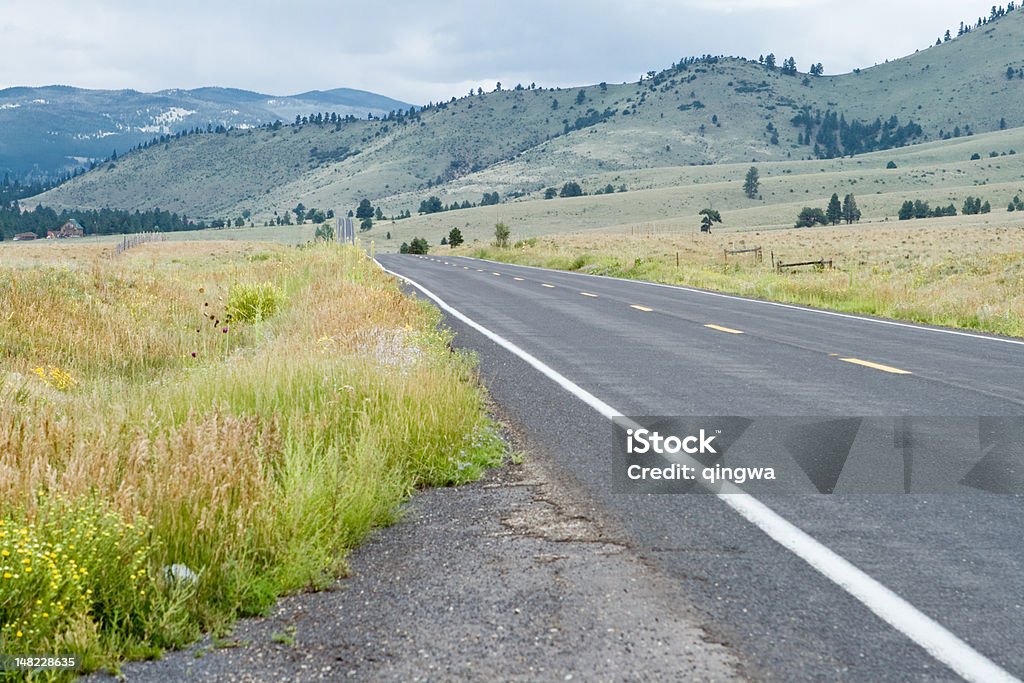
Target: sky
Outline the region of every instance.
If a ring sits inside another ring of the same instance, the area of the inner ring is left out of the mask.
[[[35,2],[6,2],[0,16],[0,87],[62,84],[88,88],[154,90],[208,86],[236,87],[279,96],[342,87],[369,90],[417,105],[463,95],[471,88],[513,87],[517,84],[556,87],[634,81],[649,70],[662,70],[685,56],[708,54],[750,57],[774,53],[779,61],[793,55],[801,72],[821,61],[827,74],[843,73],[904,56],[931,45],[946,30],[988,14],[993,0],[560,0],[521,0],[517,2],[408,0],[235,0],[44,0]]]

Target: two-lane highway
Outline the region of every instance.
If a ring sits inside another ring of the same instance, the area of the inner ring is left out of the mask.
[[[450,307],[448,322],[458,333],[456,343],[476,349],[489,390],[511,419],[624,528],[634,549],[678,582],[680,603],[698,608],[712,636],[733,646],[753,678],[852,680],[956,679],[957,674],[979,681],[1024,673],[1024,546],[1021,542],[1022,497],[963,492],[945,494],[770,496],[761,502],[810,536],[808,555],[798,556],[777,531],[773,536],[738,514],[735,506],[709,495],[615,495],[611,485],[611,430],[606,416],[566,390],[569,385],[626,415],[864,416],[1012,416],[1024,414],[1024,342],[838,314],[694,290],[507,265],[459,257],[382,255],[377,259],[387,269],[408,278]],[[829,571],[812,565],[830,549],[857,568]],[[897,594],[867,595],[858,571]],[[551,371],[546,373],[494,342],[502,339]]]

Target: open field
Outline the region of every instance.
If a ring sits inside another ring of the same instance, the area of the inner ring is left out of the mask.
[[[699,287],[764,299],[1024,337],[1024,225],[988,225],[978,216],[949,225],[944,218],[871,226],[714,233],[710,235],[655,232],[644,236],[590,233],[562,235],[527,240],[513,248],[461,247],[454,252],[515,263]],[[786,263],[832,259],[835,268],[818,271],[810,267],[778,273],[771,267],[773,258]],[[725,257],[724,250],[755,247],[762,246],[764,262],[756,264],[751,254]]]
[[[373,527],[394,520],[398,504],[417,487],[465,482],[502,458],[503,446],[486,417],[471,358],[451,353],[436,312],[407,297],[358,250],[327,245],[300,249],[270,244],[207,241],[150,243],[110,259],[110,241],[0,245],[0,591],[0,651],[6,653],[77,652],[89,670],[183,644],[207,629],[220,630],[239,615],[262,612],[281,592],[319,586],[345,570],[344,554]]]
[[[375,240],[378,250],[392,250],[420,235],[436,246],[452,227],[459,227],[467,243],[491,241],[495,222],[501,220],[510,226],[513,240],[563,233],[594,230],[628,234],[644,229],[690,233],[699,231],[699,210],[710,206],[720,211],[724,222],[715,230],[784,229],[792,227],[800,210],[806,206],[824,209],[832,193],[855,195],[863,216],[858,226],[888,225],[897,220],[900,205],[907,199],[928,201],[932,207],[954,205],[959,213],[967,196],[981,197],[992,205],[992,214],[946,219],[946,224],[983,220],[992,225],[1024,224],[1024,213],[1005,211],[1015,195],[1024,199],[1024,128],[833,160],[789,161],[756,164],[760,177],[758,199],[746,199],[741,186],[751,163],[661,168],[601,174],[581,181],[585,190],[593,191],[608,184],[627,186],[628,192],[546,200],[533,196],[499,205],[416,216],[405,220],[379,222],[362,238]],[[516,172],[498,166],[487,173]],[[890,160],[898,165],[896,169],[885,168]]]
[[[62,265],[71,266],[89,263],[100,257],[109,258],[114,256],[116,247],[125,235],[104,235],[64,240],[48,240],[38,239],[33,241],[0,243],[0,265],[44,265],[58,262]],[[261,243],[274,243],[280,245],[293,245],[304,244],[313,240],[316,226],[312,224],[276,227],[254,227],[195,230],[161,233],[166,242],[199,241],[211,241],[221,243],[213,246],[219,249],[224,248],[258,251]],[[228,245],[235,242],[247,243],[241,247]],[[188,249],[196,249],[194,244]]]

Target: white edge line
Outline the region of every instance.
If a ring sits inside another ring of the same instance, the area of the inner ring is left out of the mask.
[[[722,487],[717,497],[775,541],[802,559],[814,569],[851,595],[875,614],[966,680],[980,682],[1021,682],[1015,677],[878,581],[784,518],[760,501],[734,486]],[[414,286],[447,313],[515,355],[608,419],[622,419],[622,413],[579,386],[515,344],[479,324],[451,306],[414,280],[389,270],[373,259],[383,271]]]
[[[804,306],[751,298],[678,285],[625,278],[619,278],[588,273],[582,273],[517,264],[465,256],[464,258],[491,263],[569,275],[587,277],[677,290],[709,296],[800,311],[808,313],[824,315],[927,332],[946,334],[1009,344],[1024,346],[1024,340],[1013,339],[935,327],[931,327],[879,318],[873,318]]]

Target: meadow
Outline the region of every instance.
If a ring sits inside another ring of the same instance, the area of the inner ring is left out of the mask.
[[[111,241],[6,245],[0,247],[0,617],[0,653],[73,653],[82,656],[85,670],[116,666],[124,658],[150,657],[193,640],[203,631],[224,632],[237,616],[263,613],[282,592],[324,587],[345,571],[345,554],[374,527],[395,521],[400,503],[419,487],[452,485],[471,480],[502,459],[504,446],[486,415],[472,357],[450,351],[448,333],[438,328],[439,313],[407,296],[359,250],[332,245],[304,247],[221,241],[149,243],[115,257]]]
[[[513,263],[698,287],[763,299],[1020,337],[1024,337],[1024,228],[1017,224],[999,224],[989,215],[952,219],[939,219],[830,228],[762,230],[700,234],[650,227],[632,234],[591,232],[524,239],[506,249],[476,245],[455,250],[459,253]],[[833,268],[773,268],[773,261],[787,263],[831,259]],[[756,263],[752,254],[726,256],[725,251],[761,246],[763,261]]]

